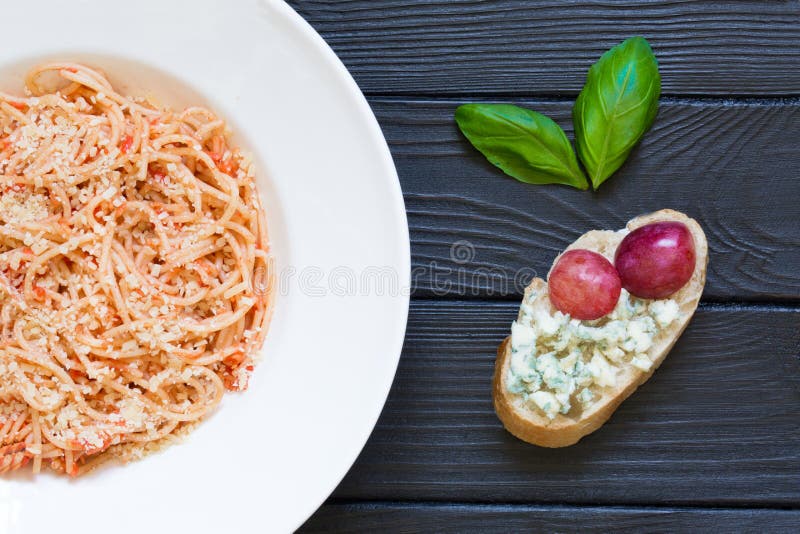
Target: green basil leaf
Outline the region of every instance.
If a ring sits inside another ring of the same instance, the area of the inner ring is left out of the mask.
[[[573,107],[573,119],[578,153],[596,189],[623,164],[632,149],[651,126],[657,114],[660,91],[660,77],[657,61],[647,41],[641,37],[632,37],[606,52],[589,70],[586,83]]]
[[[546,184],[555,183],[568,185],[584,190],[588,188],[588,182],[580,168],[575,153],[563,130],[549,118],[536,112],[511,105],[499,104],[465,104],[456,109],[455,119],[459,127],[468,140],[493,164],[519,181],[535,184]]]

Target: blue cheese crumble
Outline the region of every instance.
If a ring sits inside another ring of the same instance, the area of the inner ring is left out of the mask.
[[[521,396],[525,402],[537,408],[551,420],[558,414],[567,414],[575,404],[587,408],[601,393],[598,389],[616,386],[618,373],[624,365],[631,365],[643,371],[649,371],[652,364],[647,352],[651,347],[659,330],[667,327],[681,316],[677,302],[671,299],[650,301],[633,297],[623,289],[617,307],[607,317],[594,321],[580,321],[558,311],[552,314],[534,305],[537,296],[536,292],[528,293],[522,303],[518,318],[511,326],[511,357],[507,386],[510,392]]]

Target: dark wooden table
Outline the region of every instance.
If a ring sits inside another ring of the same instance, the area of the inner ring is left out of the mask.
[[[355,465],[326,504],[307,522],[302,531],[483,531],[609,529],[756,531],[800,531],[800,4],[796,1],[553,2],[498,0],[296,0],[289,2],[328,40],[367,95],[391,148],[403,187],[411,232],[414,288],[405,346],[395,383],[378,425]],[[588,228],[620,228],[631,216],[664,207],[677,208],[700,220],[708,235],[711,251],[707,290],[693,322],[659,371],[600,430],[569,449],[549,450],[526,445],[505,432],[493,411],[490,388],[495,350],[516,314],[522,286],[516,278],[546,273],[555,254]],[[456,105],[470,101],[510,102],[534,108],[569,126],[571,105],[590,65],[604,50],[635,33],[648,37],[660,62],[664,90],[656,125],[619,173],[594,194],[557,186],[528,186],[501,175],[461,138],[452,118]]]

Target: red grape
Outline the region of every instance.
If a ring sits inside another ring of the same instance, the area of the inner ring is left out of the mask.
[[[598,319],[613,311],[618,301],[621,291],[620,277],[612,264],[600,254],[588,250],[577,249],[564,252],[551,271],[548,279],[550,300],[559,311],[579,320],[591,320]]]
[[[623,287],[632,294],[640,298],[657,299],[665,298],[676,292],[690,280],[695,267],[695,244],[690,231],[684,224],[677,222],[657,222],[640,227],[632,231],[622,240],[615,254],[615,265],[621,279]]]

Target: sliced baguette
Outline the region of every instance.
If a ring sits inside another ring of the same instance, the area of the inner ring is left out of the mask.
[[[684,223],[692,233],[696,250],[696,263],[693,275],[688,283],[671,297],[679,306],[681,313],[680,318],[666,328],[659,331],[647,353],[653,363],[649,371],[643,371],[629,364],[622,364],[615,386],[602,388],[602,395],[581,411],[579,417],[559,414],[552,420],[536,409],[525,403],[521,396],[510,392],[507,386],[511,349],[510,336],[504,340],[498,350],[493,383],[493,393],[495,410],[508,431],[524,441],[544,447],[562,447],[574,444],[584,436],[596,430],[606,422],[619,405],[653,374],[683,332],[697,307],[705,284],[708,250],[705,234],[696,221],[679,212],[671,210],[662,210],[632,219],[627,225],[627,231],[655,222],[664,221],[676,221]],[[627,232],[605,231],[590,231],[582,236],[566,249],[588,249],[602,254],[613,263],[614,253]],[[525,292],[526,297],[533,292],[537,295],[532,307],[540,307],[551,313],[555,312],[547,293],[547,281],[535,277]]]

